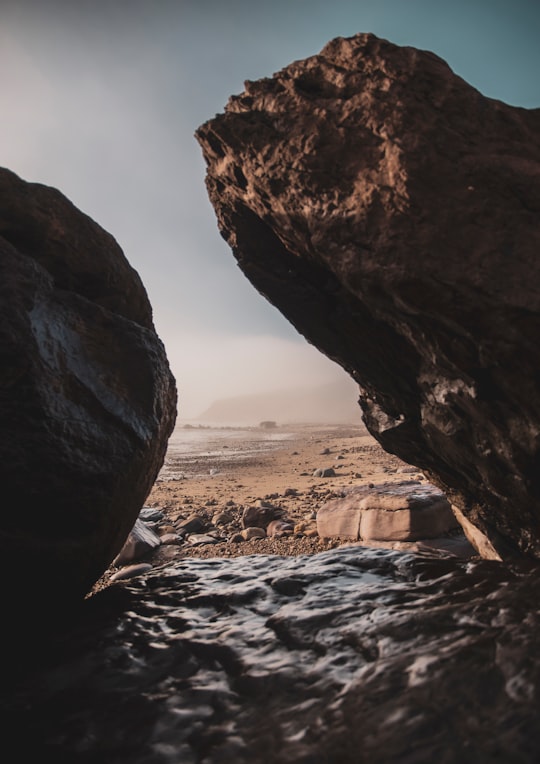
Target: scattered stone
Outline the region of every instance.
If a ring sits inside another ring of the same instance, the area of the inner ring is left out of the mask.
[[[213,516],[212,520],[212,524],[215,526],[225,525],[233,522],[233,518],[229,513],[225,512],[218,512]]]
[[[284,492],[284,496],[297,496],[298,494],[298,490],[294,488],[289,488],[291,487],[287,488],[286,488]]]
[[[143,507],[140,512],[139,519],[147,523],[158,522],[164,519],[165,516],[163,511],[152,507]]]
[[[278,493],[273,493],[268,495],[263,499],[257,499],[255,502],[255,506],[259,508],[263,508],[268,509],[277,510],[281,509],[267,500],[273,498],[278,498]]]
[[[259,538],[266,538],[266,532],[264,528],[258,527],[254,527],[250,526],[241,531],[240,534],[243,540],[250,541],[248,540]]]
[[[331,453],[331,450],[327,447],[320,451],[320,455],[327,455]]]
[[[245,509],[242,516],[241,523],[243,528],[255,527],[264,528],[273,520],[276,518],[280,511],[280,510],[271,505],[265,505],[257,502],[257,506],[250,506]]]
[[[167,534],[176,533],[176,529],[174,525],[166,524],[159,526],[156,531],[160,538]]]
[[[123,566],[135,560],[141,559],[162,543],[159,536],[144,523],[137,519],[121,550],[112,563],[115,566]]]
[[[159,531],[160,525],[158,522],[144,522],[144,525],[150,530],[151,530],[159,535]]]
[[[110,581],[112,582],[132,578],[143,574],[151,570],[153,566],[148,563],[139,563],[123,567],[118,571],[111,575]]]
[[[325,478],[330,477],[334,477],[336,474],[333,468],[329,467],[331,468],[319,468],[314,471],[313,474],[314,477],[320,477]]]
[[[269,524],[266,530],[266,535],[269,537],[279,537],[292,534],[294,530],[294,526],[290,523],[282,520],[272,520]]]
[[[161,542],[164,545],[177,545],[181,543],[182,539],[178,534],[174,533],[166,533],[160,536]]]
[[[316,523],[313,519],[308,520],[297,523],[294,527],[294,533],[303,535],[308,536],[314,536],[318,535]]]
[[[213,536],[209,534],[203,534],[191,533],[187,538],[188,543],[193,546],[196,546],[217,543],[218,539]]]
[[[181,535],[185,535],[191,533],[198,533],[204,531],[207,526],[206,522],[197,514],[193,514],[185,520],[177,523],[176,528]]]

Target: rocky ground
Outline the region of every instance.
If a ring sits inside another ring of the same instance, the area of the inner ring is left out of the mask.
[[[253,430],[246,428],[245,439],[209,444],[208,451],[199,455],[175,454],[172,448],[165,465],[146,502],[146,507],[156,510],[155,520],[147,510],[148,524],[160,537],[162,543],[141,561],[156,566],[186,557],[221,558],[255,554],[297,555],[321,552],[341,545],[339,540],[318,537],[315,514],[325,502],[340,495],[345,487],[424,478],[417,470],[384,451],[362,426],[320,426],[277,427],[271,434],[275,438],[267,449],[260,449],[260,442],[253,439]],[[95,587],[100,589],[119,573],[120,565],[112,565]],[[253,528],[262,528],[267,532],[261,534]]]

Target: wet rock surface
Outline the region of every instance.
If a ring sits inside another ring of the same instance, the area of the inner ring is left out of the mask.
[[[9,612],[14,625],[41,606],[51,610],[83,597],[119,552],[160,470],[176,414],[176,388],[161,341],[154,330],[150,303],[140,278],[127,261],[113,237],[75,207],[56,189],[26,182],[4,168],[0,172],[0,470],[4,505],[0,519],[0,591],[5,612]],[[38,583],[47,587],[47,598],[35,593]]]
[[[254,556],[225,560],[186,560],[155,570],[133,582],[115,584],[86,601],[78,619],[56,633],[30,635],[26,659],[15,668],[6,653],[0,706],[6,750],[13,744],[20,761],[51,757],[56,761],[155,764],[210,762],[360,762],[471,763],[499,761],[529,764],[539,759],[540,624],[536,599],[540,572],[523,564],[509,568],[487,561],[465,563],[382,550],[344,548],[315,555],[296,558]]]
[[[270,78],[247,83],[245,92],[231,98],[224,112],[200,127],[197,134],[207,165],[207,187],[222,233],[247,277],[311,342],[349,371],[361,386],[361,403],[365,424],[386,450],[422,469],[484,538],[496,557],[540,556],[539,398],[538,385],[540,318],[539,269],[540,153],[540,111],[515,108],[482,96],[432,53],[396,46],[368,34],[333,40],[317,55],[292,64]]]

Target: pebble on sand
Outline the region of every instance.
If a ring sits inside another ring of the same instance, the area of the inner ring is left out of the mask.
[[[132,578],[140,575],[150,570],[153,566],[148,563],[140,563],[123,567],[109,578],[111,582]]]
[[[333,468],[329,467],[331,468],[319,468],[314,471],[313,474],[314,477],[320,477],[324,478],[329,477],[334,477],[336,474]]]
[[[260,527],[248,527],[243,530],[240,533],[243,539],[247,541],[256,538],[266,538],[267,535],[265,530]]]
[[[194,546],[217,543],[218,539],[208,534],[196,534],[194,533],[189,535],[187,539],[188,543]]]
[[[270,522],[266,530],[266,535],[269,537],[278,537],[293,534],[294,528],[292,524],[282,520],[275,520]]]

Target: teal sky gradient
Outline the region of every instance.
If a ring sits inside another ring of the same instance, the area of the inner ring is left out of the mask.
[[[180,416],[194,416],[216,397],[326,381],[342,372],[301,340],[286,320],[253,289],[238,269],[218,230],[204,187],[204,164],[193,134],[197,127],[222,109],[231,94],[241,92],[244,80],[268,76],[296,59],[315,54],[333,37],[370,31],[397,44],[431,50],[447,61],[454,71],[486,95],[526,108],[540,107],[540,3],[521,0],[455,0],[450,3],[437,0],[276,0],[271,3],[242,0],[122,0],[106,2],[81,0],[0,0],[0,89],[3,116],[0,126],[1,163],[28,180],[55,186],[115,236],[144,281],[153,305],[157,329],[166,345],[180,391]]]

